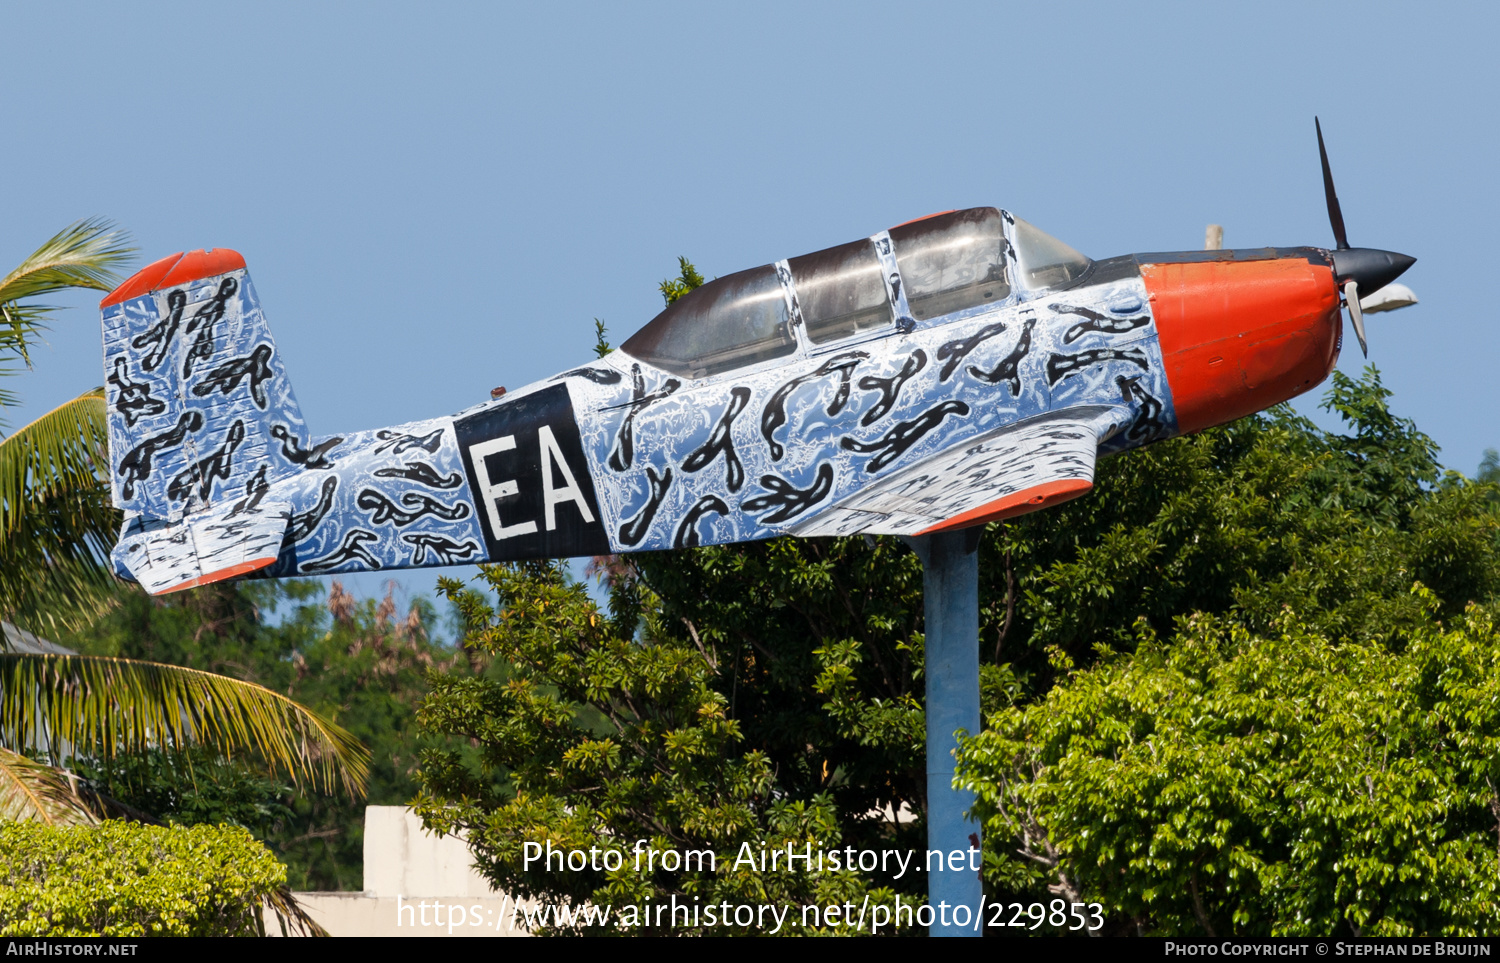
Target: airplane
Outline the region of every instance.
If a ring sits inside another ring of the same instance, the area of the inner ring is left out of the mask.
[[[1138,253],[1094,261],[1007,211],[985,206],[930,215],[848,243],[718,278],[676,300],[613,353],[453,415],[378,430],[315,436],[304,422],[241,255],[224,248],[173,254],[142,269],[102,300],[112,496],[126,517],[112,559],[116,572],[156,595],[237,577],[279,577],[690,548],[781,536],[912,535],[959,530],[1063,503],[1091,490],[1097,458],[1232,421],[1311,390],[1331,372],[1342,346],[1342,304],[1366,349],[1359,293],[1385,288],[1415,261],[1404,254],[1349,246],[1319,125],[1325,196],[1337,246]]]

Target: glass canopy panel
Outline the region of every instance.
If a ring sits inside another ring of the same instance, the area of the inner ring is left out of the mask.
[[[895,245],[895,253],[910,310],[917,319],[924,320],[980,305],[1004,301],[1011,290],[1006,276],[1005,243],[1001,216],[995,208],[976,208],[932,217],[891,229],[889,233]]]
[[[1063,243],[1019,218],[1013,218],[1015,243],[1021,283],[1028,289],[1038,289],[1056,286],[1075,280],[1085,272],[1091,263],[1090,259]]]
[[[621,346],[627,354],[677,375],[695,379],[793,354],[796,350],[782,288],[772,265],[736,273],[710,282],[673,303]]]
[[[870,241],[865,239],[789,260],[803,317],[811,341],[819,344],[879,328],[892,326],[892,321],[879,260]]]

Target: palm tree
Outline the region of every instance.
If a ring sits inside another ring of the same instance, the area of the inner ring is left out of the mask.
[[[38,632],[76,628],[102,613],[117,591],[106,563],[119,526],[119,514],[111,507],[106,486],[107,442],[104,391],[98,387],[54,409],[0,441],[0,617]],[[112,270],[124,264],[133,252],[125,236],[101,220],[79,222],[58,233],[0,281],[0,375],[13,375],[30,365],[30,349],[53,308],[34,301],[75,287],[108,291],[118,282]],[[13,392],[0,387],[0,408],[16,406],[18,400]]]
[[[196,670],[123,659],[13,651],[0,637],[0,819],[29,818],[51,823],[93,821],[100,811],[61,766],[75,756],[106,756],[149,748],[177,749],[204,744],[227,756],[251,755],[300,782],[362,794],[369,754],[351,734],[287,698],[257,685]],[[95,387],[0,440],[0,617],[34,630],[74,629],[96,619],[126,589],[109,571],[108,556],[121,522],[109,499],[105,393]],[[30,363],[30,350],[51,309],[32,300],[76,288],[109,291],[119,282],[113,270],[124,265],[133,251],[125,234],[98,219],[75,223],[52,238],[0,281],[0,375],[13,374]],[[13,393],[0,388],[0,408],[17,403]]]

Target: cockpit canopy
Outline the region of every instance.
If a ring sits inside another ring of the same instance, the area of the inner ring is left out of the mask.
[[[1091,262],[1085,256],[1021,220],[994,208],[977,208],[931,216],[887,231],[897,272],[888,279],[873,239],[859,240],[789,260],[789,277],[783,278],[772,264],[715,279],[673,303],[621,346],[627,354],[680,376],[696,379],[792,355],[798,350],[798,335],[790,315],[793,293],[811,346],[820,346],[859,336],[875,337],[963,311],[1007,302],[1014,286],[1032,292],[1069,283],[1084,274]],[[911,317],[898,317],[898,290],[902,293]]]

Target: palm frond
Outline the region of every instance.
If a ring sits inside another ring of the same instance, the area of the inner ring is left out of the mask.
[[[101,386],[46,413],[0,442],[0,532],[9,533],[21,527],[36,502],[77,492],[96,489],[107,475],[108,456],[105,393]]]
[[[74,630],[94,619],[116,601],[120,587],[109,571],[108,554],[119,531],[119,513],[111,506],[107,485],[107,435],[103,388],[90,391],[42,416],[0,442],[0,617],[39,633]]]
[[[283,887],[266,895],[265,900],[266,905],[277,917],[282,936],[289,936],[295,934],[308,937],[327,937],[331,935],[313,919],[296,899],[289,887]]]
[[[257,685],[193,669],[115,658],[2,653],[0,657],[0,744],[17,749],[42,750],[56,761],[76,755],[108,756],[153,747],[177,751],[190,745],[208,745],[231,759],[237,754],[259,756],[273,771],[283,770],[299,784],[304,780],[331,790],[336,784],[352,796],[362,795],[369,764],[369,752],[350,733],[286,697]]]
[[[71,780],[62,771],[0,747],[0,821],[37,821],[50,825],[94,824],[97,820],[89,805],[76,791]]]
[[[10,350],[29,363],[29,346],[51,307],[18,303],[27,299],[46,296],[77,287],[108,291],[119,282],[115,269],[124,267],[135,250],[126,232],[114,228],[107,220],[95,218],[74,223],[50,239],[0,281],[0,349]]]
[[[71,224],[47,241],[0,281],[0,303],[48,295],[73,287],[80,287],[109,291],[120,282],[115,269],[124,267],[136,249],[131,246],[128,233],[114,228],[106,219],[92,218]]]

